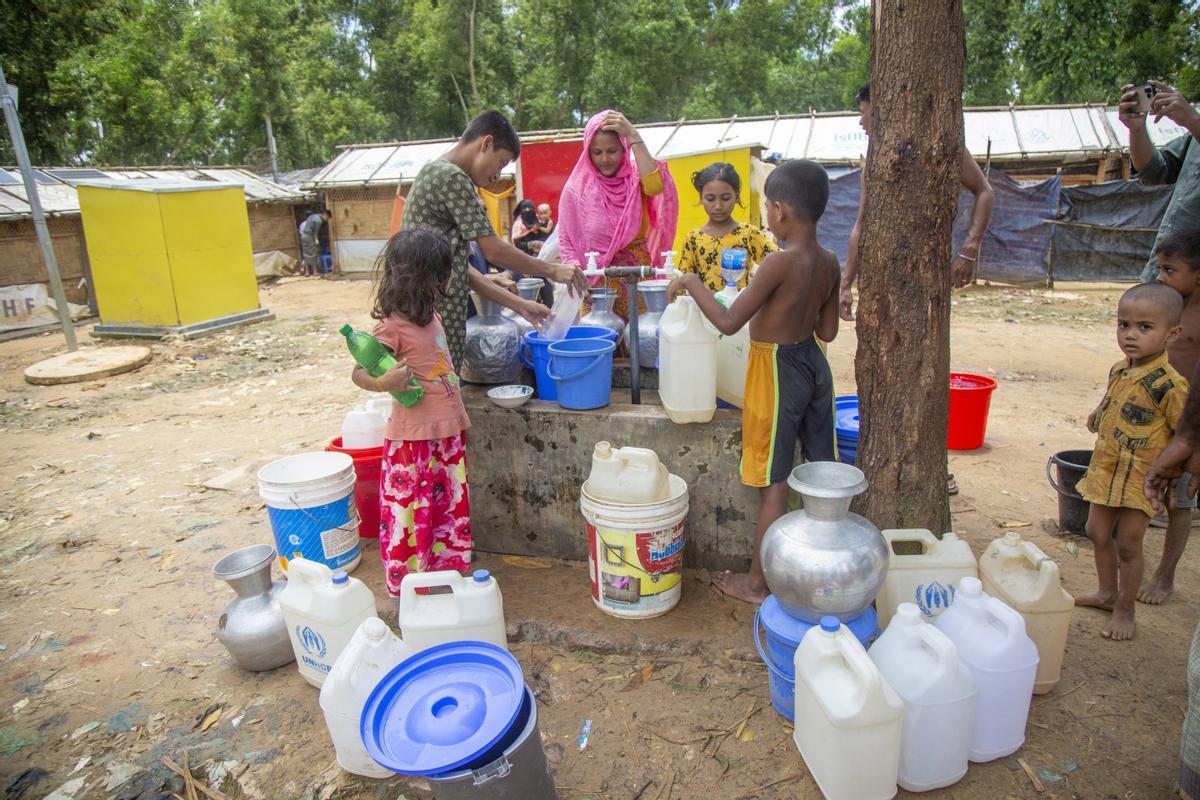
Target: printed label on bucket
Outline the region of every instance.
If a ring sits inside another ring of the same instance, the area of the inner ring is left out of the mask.
[[[589,545],[589,570],[591,574],[593,598],[596,604],[617,615],[652,616],[668,611],[678,603],[680,595],[684,536],[684,520],[668,528],[645,532],[634,532],[598,527],[586,523]]]
[[[346,497],[324,505],[307,508],[267,508],[281,561],[285,567],[288,559],[301,558],[325,564],[332,569],[338,569],[351,563],[359,556],[358,518],[352,493]]]

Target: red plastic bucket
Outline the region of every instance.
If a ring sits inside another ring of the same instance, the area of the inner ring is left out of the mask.
[[[383,448],[347,449],[341,447],[342,437],[337,437],[327,446],[326,451],[344,453],[352,457],[356,476],[354,496],[360,520],[359,537],[377,539],[379,535],[380,513],[380,479],[382,470]]]
[[[996,381],[989,377],[973,374],[951,372],[950,377],[947,446],[949,450],[973,450],[982,446],[985,439],[991,396],[997,385]]]

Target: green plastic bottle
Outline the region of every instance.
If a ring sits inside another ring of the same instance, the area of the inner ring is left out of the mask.
[[[355,361],[373,377],[380,377],[397,365],[397,361],[391,352],[370,334],[355,330],[348,324],[344,324],[339,331],[346,338],[347,346]],[[410,389],[398,392],[389,392],[395,400],[405,407],[411,407],[425,394],[422,387],[414,376],[409,383]]]

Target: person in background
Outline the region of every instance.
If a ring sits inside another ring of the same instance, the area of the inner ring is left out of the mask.
[[[973,282],[982,242],[994,205],[994,192],[983,173],[965,147],[962,151],[961,172],[961,184],[974,196],[968,231],[950,266],[952,288],[961,288]],[[840,315],[843,320],[853,321],[853,288],[856,284],[860,258],[859,243],[867,190],[865,167],[860,174],[860,201],[857,216],[849,240],[847,256],[840,289]],[[860,125],[869,137],[872,107],[869,82],[858,89],[855,99],[860,111]],[[953,496],[959,494],[959,488],[952,473],[947,478],[948,493]]]
[[[734,207],[742,205],[740,194],[740,177],[732,164],[717,162],[692,175],[692,182],[708,218],[706,225],[688,232],[678,263],[679,271],[696,273],[710,290],[721,291],[726,285],[721,271],[723,253],[727,250],[739,250],[745,253],[745,271],[738,283],[738,288],[745,289],[754,268],[761,264],[766,255],[779,249],[765,232],[751,224],[738,222],[732,218]]]
[[[461,365],[464,356],[468,290],[472,290],[515,311],[536,326],[542,324],[550,310],[538,302],[524,300],[468,266],[468,242],[475,241],[487,262],[499,267],[546,278],[573,287],[573,291],[585,292],[587,284],[581,271],[575,266],[553,264],[534,258],[501,239],[492,228],[476,189],[496,181],[504,167],[519,155],[520,147],[518,136],[507,118],[498,111],[486,111],[472,120],[456,144],[440,158],[429,162],[419,171],[407,196],[402,219],[402,230],[429,227],[449,242],[452,251],[453,273],[449,287],[439,306],[443,319],[448,350],[454,363]]]
[[[537,206],[537,210],[538,230],[547,237],[554,231],[555,224],[552,218],[552,210],[550,204],[544,203]]]
[[[1154,462],[1145,475],[1144,492],[1146,498],[1158,513],[1167,512],[1167,500],[1181,493],[1194,497],[1200,489],[1200,368],[1193,375],[1183,410],[1171,441]],[[1184,800],[1200,800],[1200,625],[1193,634],[1187,662],[1188,702],[1181,733],[1180,760],[1177,788],[1178,796]],[[1182,487],[1182,475],[1190,475],[1186,487]]]
[[[379,322],[371,334],[394,354],[398,364],[382,376],[374,377],[357,365],[350,376],[357,387],[373,392],[404,391],[415,377],[425,392],[411,408],[394,401],[386,432],[381,481],[380,547],[388,596],[398,597],[402,580],[407,573],[443,570],[466,571],[470,565],[473,541],[471,532],[464,431],[471,427],[440,316],[435,309],[444,301],[452,278],[452,249],[447,241],[429,229],[402,230],[389,239],[380,258],[371,316]]]
[[[528,199],[524,199],[519,202],[514,210],[513,221],[511,229],[511,241],[514,246],[526,253],[533,254],[529,246],[534,239],[534,234],[537,223],[537,215],[534,203]]]
[[[316,275],[321,273],[321,255],[320,234],[321,226],[332,217],[328,210],[322,209],[307,216],[299,227],[299,232],[303,271],[304,275]]]
[[[563,263],[587,266],[586,252],[598,252],[597,267],[662,265],[662,252],[673,246],[678,216],[678,195],[666,163],[654,159],[634,125],[616,110],[604,110],[590,117],[585,130],[583,151],[565,184],[559,204],[558,239]],[[603,282],[618,293],[614,311],[624,319],[628,312],[625,282],[591,277],[593,285]]]
[[[1146,126],[1146,114],[1139,110],[1139,93],[1145,90],[1143,86],[1127,85],[1123,87],[1118,117],[1128,129],[1130,161],[1138,179],[1146,185],[1174,184],[1174,190],[1162,218],[1152,253],[1142,274],[1143,282],[1155,282],[1159,273],[1157,247],[1164,237],[1175,230],[1200,230],[1200,142],[1200,114],[1178,90],[1160,81],[1149,81],[1156,92],[1150,99],[1150,112],[1157,122],[1165,116],[1189,132],[1156,149],[1149,137]]]
[[[1176,231],[1162,238],[1158,243],[1155,253],[1159,267],[1158,282],[1171,287],[1180,293],[1184,302],[1180,336],[1168,345],[1167,353],[1171,366],[1182,375],[1192,375],[1200,363],[1200,229],[1191,231]],[[1176,568],[1187,544],[1197,504],[1195,495],[1186,494],[1190,476],[1186,475],[1179,480],[1180,491],[1165,516],[1166,531],[1160,563],[1151,578],[1140,588],[1138,601],[1153,605],[1163,603],[1172,593]],[[1155,517],[1149,524],[1154,527],[1159,517]]]

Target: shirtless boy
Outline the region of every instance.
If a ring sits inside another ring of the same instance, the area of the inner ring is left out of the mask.
[[[1172,232],[1159,241],[1155,251],[1159,266],[1158,282],[1176,289],[1183,297],[1182,331],[1178,338],[1167,346],[1168,360],[1172,367],[1183,376],[1192,376],[1200,359],[1200,229]],[[1161,560],[1152,577],[1140,588],[1137,600],[1149,604],[1161,604],[1172,594],[1175,571],[1188,540],[1197,498],[1188,494],[1189,477],[1185,475],[1179,482],[1167,515],[1167,527]],[[1151,526],[1156,526],[1156,520],[1151,520]]]
[[[813,161],[796,160],[783,163],[770,174],[765,185],[768,225],[778,240],[787,242],[786,249],[766,255],[754,278],[728,309],[719,303],[697,274],[691,272],[673,281],[667,291],[669,300],[685,289],[712,324],[724,335],[732,335],[749,322],[751,343],[745,387],[741,476],[743,484],[760,488],[760,508],[749,574],[723,573],[717,584],[725,594],[756,604],[769,595],[759,554],[764,531],[787,510],[788,489],[786,481],[793,467],[795,444],[799,438],[806,461],[835,461],[832,375],[824,354],[815,337],[831,342],[837,335],[840,271],[836,255],[818,245],[816,227],[828,201],[829,185],[825,169]]]

